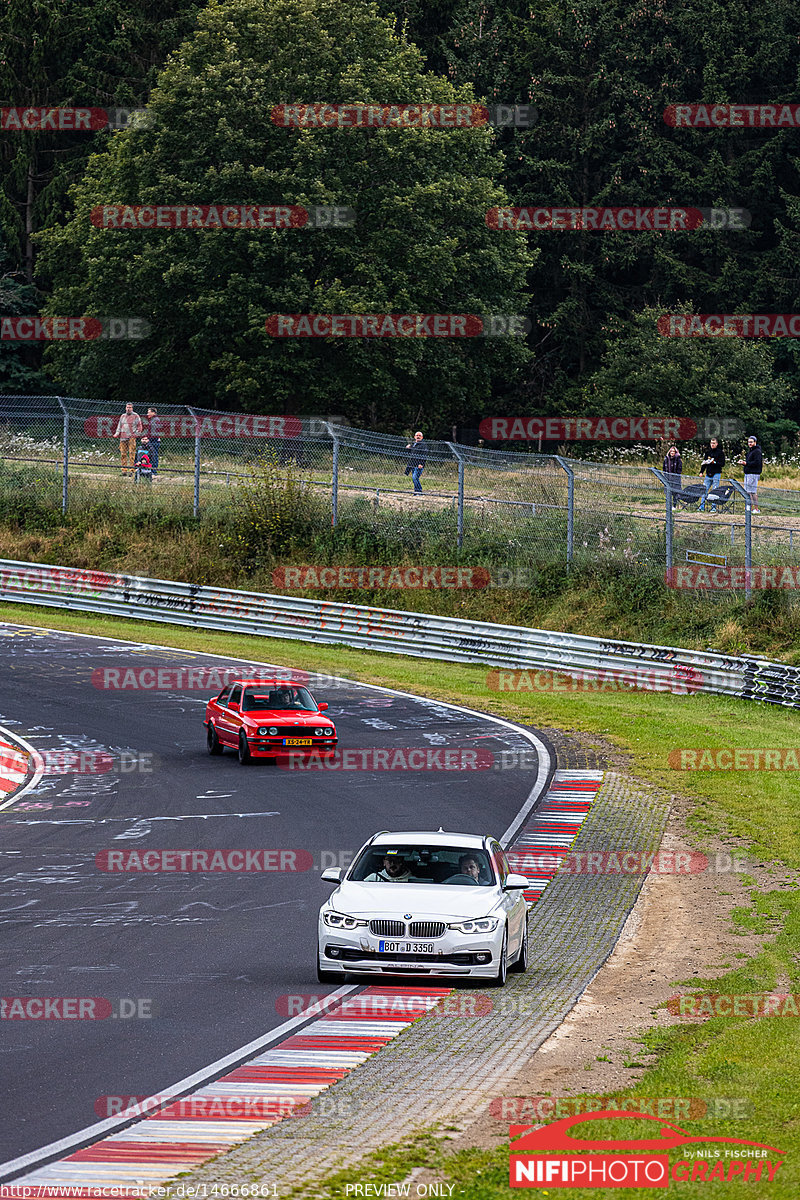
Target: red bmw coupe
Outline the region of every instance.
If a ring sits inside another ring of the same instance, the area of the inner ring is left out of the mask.
[[[334,753],[338,740],[335,725],[331,718],[323,715],[328,706],[326,702],[319,705],[304,685],[290,679],[235,680],[207,704],[204,724],[207,730],[207,747],[209,755],[219,755],[226,746],[237,750],[240,763],[245,764],[253,758],[276,758],[297,753]]]

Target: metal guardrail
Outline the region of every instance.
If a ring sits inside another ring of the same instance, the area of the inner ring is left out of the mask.
[[[0,601],[38,605],[262,636],[307,641],[465,663],[482,663],[501,670],[556,671],[565,675],[581,672],[592,678],[625,681],[645,690],[713,693],[800,708],[800,668],[749,656],[732,657],[719,654],[408,612],[316,601],[283,595],[260,594],[45,564],[0,560]],[[521,690],[518,680],[497,679],[497,690]]]

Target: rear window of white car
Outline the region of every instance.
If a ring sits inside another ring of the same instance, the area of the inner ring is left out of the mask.
[[[397,862],[397,882],[407,882],[454,886],[492,886],[496,880],[490,857],[484,849],[474,850],[464,846],[385,845],[367,847],[355,862],[348,880],[364,882],[391,882],[392,876],[386,860]]]

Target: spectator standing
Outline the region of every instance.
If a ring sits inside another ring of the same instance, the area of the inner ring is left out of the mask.
[[[755,436],[751,435],[748,439],[748,446],[745,459],[736,460],[737,464],[743,466],[745,471],[744,480],[744,488],[751,500],[752,512],[757,514],[761,511],[757,508],[757,489],[760,476],[763,470],[763,454]]]
[[[132,403],[126,403],[125,411],[119,418],[115,432],[113,436],[119,439],[122,472],[123,478],[133,474],[135,468],[136,446],[136,439],[143,433],[143,424],[139,415],[134,412]]]
[[[716,438],[711,438],[709,452],[701,463],[705,473],[705,490],[699,507],[701,512],[705,510],[706,497],[710,491],[720,486],[722,472],[726,462],[726,458]],[[712,503],[711,511],[715,514],[718,510],[715,503]]]
[[[682,459],[676,445],[671,445],[663,461],[663,472],[667,478],[672,498],[672,507],[676,508],[676,502],[675,493],[681,490],[682,464]]]
[[[149,455],[152,466],[152,476],[156,477],[158,473],[160,446],[161,437],[160,428],[160,421],[156,409],[152,407],[148,407],[146,420],[149,443]]]
[[[415,493],[422,494],[422,489],[420,479],[426,460],[426,451],[422,444],[424,436],[422,432],[417,431],[412,442],[407,444],[405,448],[410,452],[405,471],[406,475],[411,474]]]

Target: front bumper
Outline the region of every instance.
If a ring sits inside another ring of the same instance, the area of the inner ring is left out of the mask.
[[[252,757],[272,759],[286,758],[289,766],[288,759],[293,758],[304,760],[311,755],[320,755],[327,756],[335,753],[338,743],[338,737],[335,733],[328,737],[312,737],[312,745],[304,747],[288,747],[281,744],[282,738],[266,736],[262,737],[257,736],[248,738],[248,746]],[[209,722],[207,716],[203,723],[207,729]],[[298,733],[298,738],[303,735]]]
[[[312,755],[319,756],[329,756],[335,753],[338,742],[337,738],[330,739],[314,738],[311,746],[303,747],[285,747],[277,744],[269,738],[263,739],[248,739],[248,744],[252,758],[284,759],[291,770],[291,759],[302,762]]]
[[[378,949],[379,938],[368,932],[356,938],[344,936],[320,922],[319,935],[319,960],[324,970],[346,973],[491,978],[497,974],[502,944],[502,928],[494,935],[479,937],[447,933],[444,937],[434,940],[435,952],[430,955],[395,953],[387,954]]]

